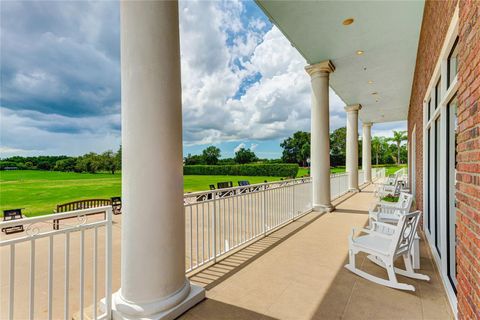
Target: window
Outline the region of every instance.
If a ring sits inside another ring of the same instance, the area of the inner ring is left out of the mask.
[[[427,105],[427,118],[428,116],[427,123],[429,119],[430,119],[431,115],[431,99],[429,99]]]
[[[457,301],[456,297],[457,277],[456,244],[457,237],[456,222],[455,188],[456,170],[457,100],[456,83],[459,60],[458,50],[460,46],[458,38],[458,7],[457,7],[438,58],[424,98],[423,151],[423,191],[424,229],[426,238],[432,249],[432,253],[436,264],[446,288],[447,294],[452,306],[456,307]]]
[[[454,79],[457,74],[458,70],[458,49],[457,45],[458,41],[458,37],[457,37],[449,54],[447,61],[447,88],[449,88]]]
[[[432,169],[431,162],[431,153],[430,149],[431,145],[431,130],[430,126],[427,130],[427,134],[426,147],[427,153],[426,151],[427,160],[426,158],[427,170],[427,180],[426,178],[427,183],[426,187],[427,187],[426,199],[427,211],[427,216],[426,214],[428,231],[431,233],[432,231],[431,227],[432,213],[430,201],[431,201],[431,173]]]
[[[435,240],[435,246],[440,257],[441,257],[441,231],[440,227],[441,213],[441,198],[440,194],[441,190],[441,184],[440,177],[441,173],[440,168],[440,159],[441,157],[440,152],[441,144],[440,132],[441,118],[439,117],[435,120],[434,149],[434,184],[433,182],[434,190],[434,208]]]
[[[447,231],[446,237],[447,247],[447,275],[454,291],[456,292],[457,281],[456,276],[457,265],[456,258],[456,244],[457,240],[456,231],[456,217],[455,196],[456,174],[456,161],[457,123],[457,98],[455,95],[448,104],[446,115],[447,119],[446,124],[446,173],[446,189],[447,205],[446,209],[447,213],[446,217]]]
[[[435,87],[435,110],[437,109],[440,103],[441,96],[440,92],[441,88],[440,86],[441,82],[441,78],[439,78],[437,83]]]

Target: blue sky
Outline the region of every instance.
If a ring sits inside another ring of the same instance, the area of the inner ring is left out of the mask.
[[[99,152],[117,148],[121,144],[119,18],[119,3],[110,1],[83,2],[79,1],[40,1],[36,2],[2,1],[0,38],[1,44],[0,157],[15,155],[61,154],[77,155],[92,151]],[[184,132],[184,153],[198,154],[207,146],[213,144],[221,148],[223,157],[232,157],[235,149],[243,146],[253,149],[260,158],[275,158],[281,155],[280,141],[298,130],[310,130],[310,98],[309,79],[304,70],[305,61],[252,1],[179,1],[182,67],[182,89]],[[346,121],[343,102],[331,90],[331,129],[344,126]],[[390,135],[392,129],[405,129],[405,122],[374,125],[373,134]]]

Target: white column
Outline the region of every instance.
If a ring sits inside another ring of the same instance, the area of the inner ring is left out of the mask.
[[[185,275],[185,222],[183,202],[182,123],[178,6],[177,1],[121,1],[121,84],[122,106],[122,185],[123,208],[122,220],[121,289],[113,295],[113,319],[170,319],[176,317],[204,298],[204,290],[190,284]]]
[[[362,125],[362,168],[364,175],[365,182],[369,183],[372,181],[371,166],[371,132],[372,122],[364,122]]]
[[[360,104],[353,105],[347,106],[346,105],[345,109],[347,113],[347,132],[346,155],[346,171],[348,174],[348,181],[349,191],[354,192],[359,192],[358,179],[358,112],[361,108]]]
[[[335,70],[334,65],[329,61],[323,61],[321,63],[310,65],[305,68],[311,79],[311,86],[312,90],[311,101],[311,164],[312,189],[313,193],[312,198],[314,211],[327,212],[332,211],[334,208],[331,203],[330,186],[330,152],[329,119],[329,74]]]

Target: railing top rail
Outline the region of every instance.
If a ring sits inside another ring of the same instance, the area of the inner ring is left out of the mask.
[[[76,217],[93,213],[104,212],[104,211],[108,213],[109,210],[111,210],[111,206],[104,206],[100,207],[85,209],[72,211],[61,213],[49,214],[41,216],[29,218],[26,218],[0,222],[0,226],[3,228],[14,226],[30,224],[47,221],[59,219],[63,218]]]
[[[191,197],[200,196],[213,193],[220,193],[238,190],[242,190],[246,189],[267,186],[276,186],[280,184],[284,184],[284,186],[292,185],[292,183],[308,183],[311,181],[311,177],[305,177],[303,178],[298,178],[285,180],[281,180],[270,182],[264,183],[252,184],[244,186],[238,186],[234,187],[217,189],[213,190],[209,190],[193,192],[184,194],[184,197]]]

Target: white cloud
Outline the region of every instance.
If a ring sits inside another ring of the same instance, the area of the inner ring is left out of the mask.
[[[245,143],[240,143],[239,145],[234,148],[234,151],[235,153],[239,151],[239,150],[243,148],[244,150],[246,146]]]
[[[310,130],[310,80],[304,69],[306,63],[304,59],[275,26],[264,33],[266,23],[258,18],[251,18],[248,23],[242,24],[240,18],[244,10],[241,2],[223,3],[181,1],[181,34],[183,102],[184,110],[184,135],[185,145],[190,145],[231,141],[281,139],[298,130]],[[332,128],[345,125],[343,102],[331,91],[331,110],[340,114],[332,114]],[[235,95],[246,79],[260,73],[260,79],[244,89],[244,94],[238,99]]]

